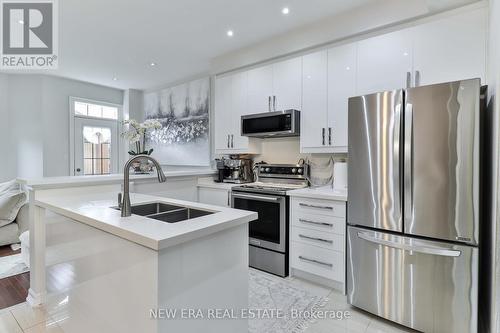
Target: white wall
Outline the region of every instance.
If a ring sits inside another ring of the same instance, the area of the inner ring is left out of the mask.
[[[0,91],[3,83],[7,88],[7,107],[3,106],[5,99],[0,106],[2,123],[6,122],[13,147],[9,151],[9,171],[2,175],[3,180],[18,177],[62,176],[69,175],[69,157],[70,153],[69,140],[69,97],[73,96],[119,104],[123,104],[123,91],[116,89],[73,80],[45,75],[12,74],[0,76]]]
[[[9,123],[11,131],[11,139],[13,143],[13,153],[16,175],[23,177],[39,177],[43,176],[43,117],[41,79],[40,75],[9,75],[8,80],[8,101]],[[57,132],[57,128],[53,128],[54,132]]]
[[[8,76],[5,74],[0,74],[0,156],[2,156],[2,162],[0,166],[0,182],[8,180],[15,176],[15,169],[14,160],[12,152],[11,132],[10,127],[8,107]]]

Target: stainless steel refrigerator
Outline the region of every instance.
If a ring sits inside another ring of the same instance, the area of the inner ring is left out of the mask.
[[[348,170],[348,237],[347,279],[348,301],[354,306],[390,320],[423,332],[477,332],[478,314],[478,269],[480,174],[480,80],[475,79],[383,92],[349,99],[348,126],[349,163]]]

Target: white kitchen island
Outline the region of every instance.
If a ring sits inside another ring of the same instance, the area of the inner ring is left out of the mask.
[[[30,229],[31,279],[29,301],[33,305],[42,305],[66,332],[248,332],[248,321],[244,318],[229,319],[220,309],[233,309],[235,314],[248,307],[248,222],[257,218],[257,213],[140,194],[131,194],[132,204],[158,202],[213,212],[210,214],[174,223],[168,223],[137,215],[123,218],[115,208],[120,185],[98,185],[37,191],[31,202],[32,225]]]

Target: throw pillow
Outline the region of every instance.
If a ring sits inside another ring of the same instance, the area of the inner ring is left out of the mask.
[[[11,191],[6,191],[0,194],[0,227],[4,226],[13,222],[16,218],[18,213],[21,208],[27,201],[27,197],[26,193],[18,190],[13,190]]]

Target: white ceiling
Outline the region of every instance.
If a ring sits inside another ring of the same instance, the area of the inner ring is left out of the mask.
[[[374,0],[63,0],[58,2],[60,9],[59,32],[59,70],[49,73],[57,75],[119,88],[147,89],[209,71],[209,65],[212,58],[315,21],[367,3]],[[281,9],[286,6],[290,8],[290,13],[286,16],[281,14]],[[234,30],[234,37],[230,38],[225,35],[228,29]],[[154,68],[147,65],[152,61],[158,64]],[[113,81],[113,77],[117,77],[118,81]]]
[[[63,0],[58,2],[60,9],[59,32],[59,69],[51,74],[119,88],[147,89],[210,71],[210,60],[215,57],[258,42],[327,17],[332,16],[377,0]],[[290,15],[281,15],[281,9],[286,6],[290,8]],[[230,38],[225,35],[228,29],[234,30],[234,37]],[[430,2],[450,2],[450,0],[424,0]],[[158,64],[154,67],[148,66],[151,61]],[[119,80],[113,82],[113,76]]]

